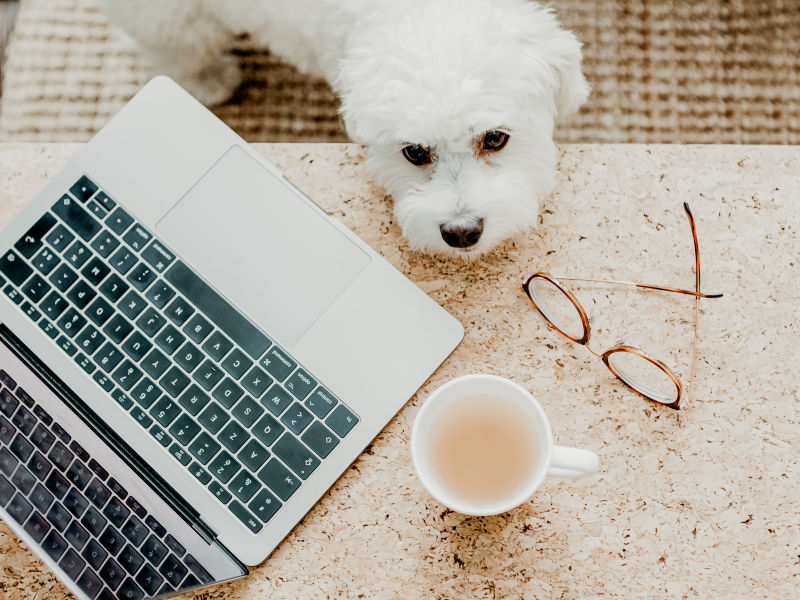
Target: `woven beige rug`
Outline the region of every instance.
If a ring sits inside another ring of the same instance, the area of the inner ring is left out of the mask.
[[[563,142],[667,142],[800,144],[800,3],[796,0],[707,0],[702,2],[599,0],[552,0],[562,22],[584,40],[585,72],[594,90],[581,113],[559,129],[558,139]],[[0,106],[0,141],[82,141],[88,139],[149,77],[143,64],[89,0],[23,0],[7,54],[4,86]],[[325,83],[304,76],[243,40],[236,48],[248,79],[229,103],[213,111],[249,141],[338,141],[346,138],[337,114],[337,100]]]

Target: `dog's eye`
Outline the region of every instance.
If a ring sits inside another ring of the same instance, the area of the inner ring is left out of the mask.
[[[430,150],[420,145],[408,145],[403,148],[402,151],[403,156],[411,163],[417,166],[421,166],[432,162]]]
[[[493,151],[499,151],[505,146],[509,138],[508,134],[502,131],[494,130],[495,131],[490,131],[484,134],[482,145],[482,150]]]

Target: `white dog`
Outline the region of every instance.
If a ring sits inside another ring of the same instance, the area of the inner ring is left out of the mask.
[[[524,0],[99,0],[109,16],[130,35],[158,70],[173,77],[201,101],[211,106],[228,99],[242,79],[236,58],[225,52],[235,35],[243,33],[308,73],[326,78],[341,97],[341,112],[350,137],[366,146],[368,167],[394,198],[396,218],[412,248],[470,259],[486,251],[504,239],[536,224],[540,199],[550,192],[555,180],[555,148],[552,138],[554,122],[578,110],[590,91],[581,71],[581,46],[572,33],[562,28],[549,8]]]

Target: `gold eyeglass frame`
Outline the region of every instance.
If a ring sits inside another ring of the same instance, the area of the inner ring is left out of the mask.
[[[648,355],[638,348],[625,345],[617,345],[600,354],[589,346],[591,330],[588,315],[576,297],[561,281],[571,281],[612,284],[630,286],[645,289],[690,295],[695,298],[694,334],[692,346],[692,361],[688,389],[692,389],[695,370],[697,339],[698,335],[699,298],[720,298],[723,294],[708,294],[700,292],[700,261],[698,240],[695,222],[687,202],[683,202],[683,206],[689,220],[693,237],[695,256],[695,291],[620,280],[592,279],[572,277],[556,277],[544,272],[538,272],[532,275],[523,283],[522,287],[534,307],[550,326],[569,339],[584,346],[593,354],[602,359],[607,368],[626,386],[638,394],[650,400],[673,409],[679,409],[683,393],[682,385],[676,374],[663,362]],[[665,373],[676,386],[677,395],[674,401],[666,402],[649,395],[634,387],[617,371],[609,361],[609,357],[618,352],[627,352],[638,356],[647,361]],[[556,287],[569,300],[579,313],[583,328],[583,334],[579,337],[575,337],[565,332],[550,320],[545,313],[536,303],[530,291],[530,283],[537,278],[544,279]]]

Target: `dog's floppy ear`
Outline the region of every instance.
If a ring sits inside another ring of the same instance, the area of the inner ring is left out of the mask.
[[[533,57],[543,62],[552,72],[554,76],[553,87],[556,122],[561,121],[576,112],[589,96],[590,88],[582,72],[581,65],[582,60],[581,43],[572,32],[563,29],[552,10],[532,3],[530,8],[534,14],[534,24],[531,31],[527,31],[528,46]]]

